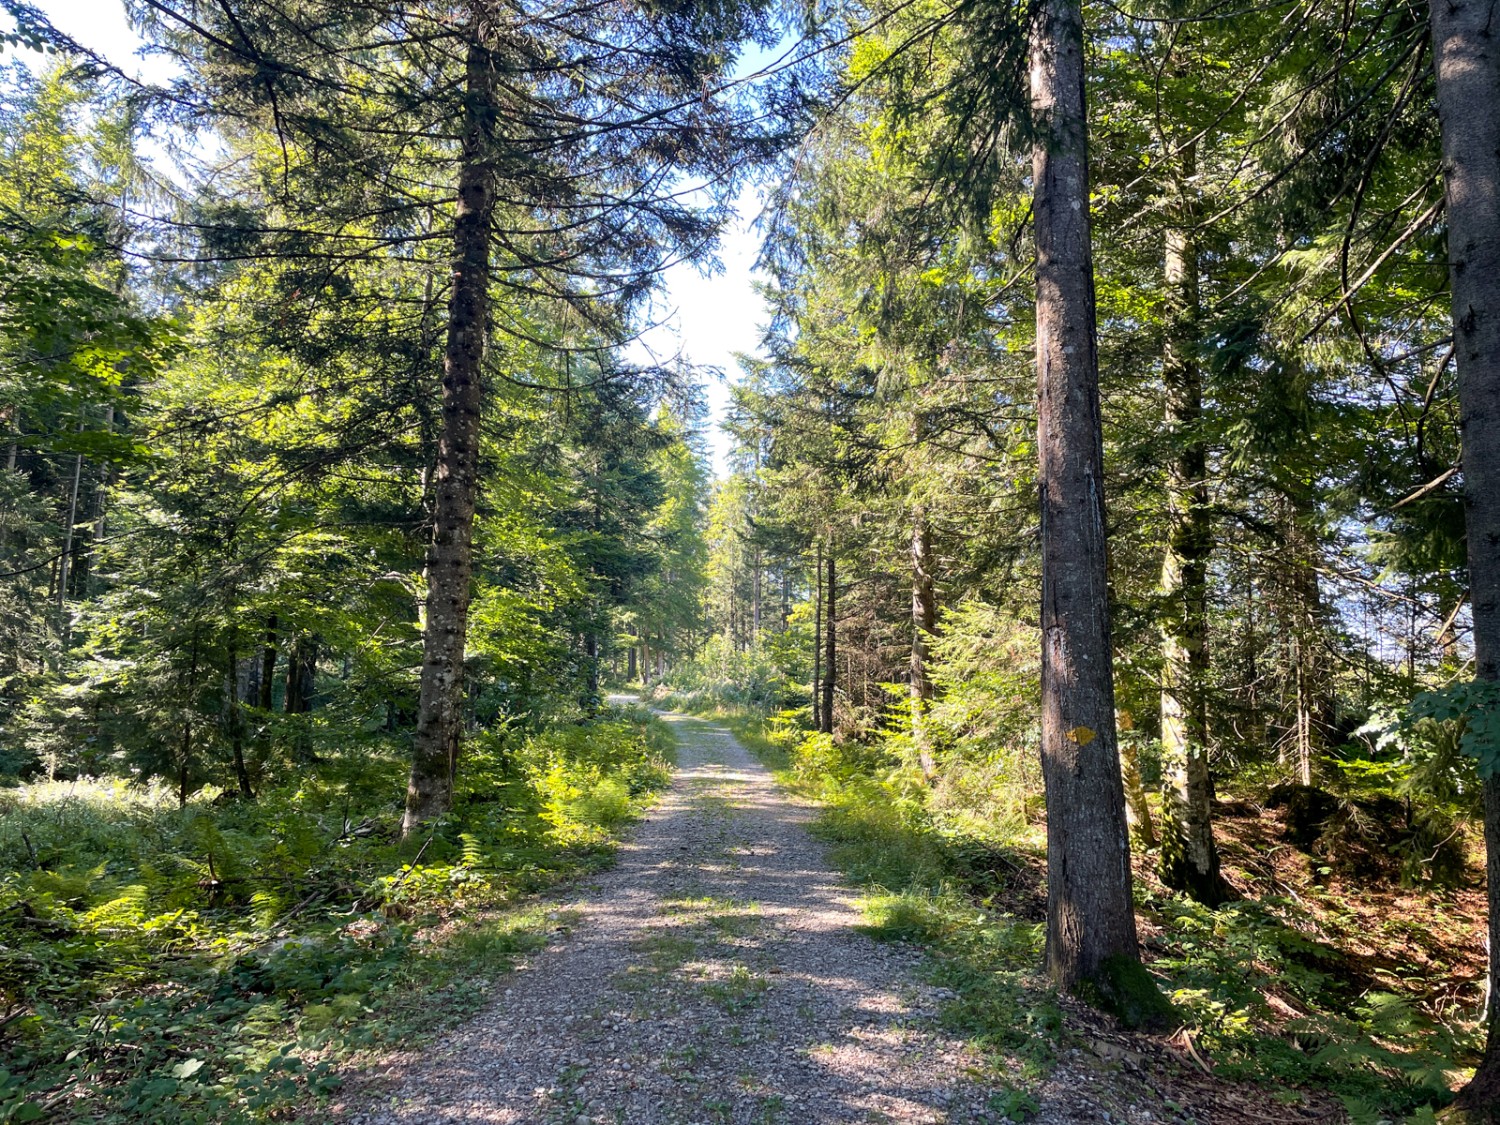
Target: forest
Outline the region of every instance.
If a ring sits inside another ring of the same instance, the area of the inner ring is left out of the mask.
[[[778,817],[813,809],[806,864],[830,863],[858,901],[857,936],[908,952],[990,1121],[1500,1123],[1500,21],[1496,0],[122,0],[155,67],[138,73],[54,27],[50,4],[0,2],[0,1122],[489,1121],[956,1121],[963,1102],[812,1101],[709,1078],[665,1101],[608,1101],[649,1081],[572,1059],[519,1115],[350,1116],[377,1073],[463,1039],[597,918],[558,904],[667,831],[714,738],[745,746],[776,781]],[[758,251],[760,349],[723,373],[642,348],[673,270],[708,270],[749,199]],[[697,987],[738,1052],[798,974],[760,964],[751,923],[716,922],[739,961],[717,977],[703,937],[631,939],[628,970]],[[534,1083],[493,1078],[498,1106]],[[705,388],[722,378],[730,405],[716,417]]]

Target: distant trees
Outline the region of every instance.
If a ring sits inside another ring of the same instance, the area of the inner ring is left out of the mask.
[[[534,725],[597,700],[597,668],[611,644],[610,615],[675,560],[684,514],[665,514],[668,476],[702,474],[688,434],[657,406],[682,394],[672,373],[623,365],[615,352],[658,265],[708,248],[743,150],[726,144],[740,94],[703,101],[702,80],[729,63],[735,44],[770,27],[757,5],[730,4],[659,17],[629,3],[551,23],[500,5],[476,5],[465,20],[414,10],[391,22],[380,5],[153,4],[138,11],[145,33],[183,67],[180,83],[131,93],[131,119],[211,133],[202,181],[118,192],[71,172],[66,199],[79,219],[35,245],[72,263],[44,293],[49,344],[21,323],[28,273],[11,274],[4,342],[18,375],[35,361],[57,369],[46,413],[30,376],[0,387],[11,451],[6,475],[6,599],[54,575],[17,687],[0,718],[10,744],[43,754],[41,768],[96,771],[112,761],[171,779],[185,799],[206,783],[252,795],[268,780],[359,744],[373,755],[417,734],[410,826],[440,813],[451,797],[459,741],[480,721]],[[36,163],[40,144],[61,173],[80,152],[52,123],[18,119],[3,171],[18,186],[65,182]],[[698,173],[715,180],[701,208],[681,205],[667,181]],[[154,266],[111,291],[124,272],[100,246],[107,241]],[[87,54],[24,11],[28,32],[89,65]],[[61,283],[90,305],[87,319],[64,321]],[[43,543],[15,519],[33,510],[56,523]],[[99,99],[97,145],[111,138],[116,103]],[[175,325],[134,312],[138,303],[176,311]],[[607,63],[592,32],[625,37]],[[657,544],[644,528],[668,517],[678,525]],[[33,225],[45,210],[32,199],[15,211]],[[91,545],[107,500],[110,535]],[[79,406],[57,409],[84,374]]]
[[[724,198],[767,130],[740,113],[737,93],[703,96],[725,74],[741,41],[770,33],[762,2],[702,5],[665,12],[625,2],[555,13],[477,1],[454,12],[412,10],[393,17],[384,5],[306,2],[288,6],[241,0],[228,5],[153,4],[140,9],[145,28],[184,66],[184,79],[157,99],[169,120],[210,125],[256,147],[259,179],[248,196],[204,203],[192,221],[206,238],[202,261],[269,255],[292,262],[309,286],[293,289],[294,299],[337,306],[336,282],[355,264],[385,258],[419,268],[421,339],[442,358],[441,407],[431,422],[430,541],[424,572],[423,655],[406,830],[447,809],[463,733],[464,659],[473,572],[473,523],[482,483],[481,437],[493,380],[523,378],[507,351],[516,344],[551,355],[557,372],[538,384],[571,389],[573,379],[609,378],[596,353],[623,337],[631,308],[663,262],[708,248]],[[700,208],[685,204],[672,187],[677,176],[700,176],[710,187]]]

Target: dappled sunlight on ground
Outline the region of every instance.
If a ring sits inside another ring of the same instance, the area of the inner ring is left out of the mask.
[[[579,922],[568,938],[511,979],[482,1017],[426,1055],[398,1062],[337,1116],[362,1125],[433,1125],[462,1122],[640,1122],[919,1122],[1000,1120],[986,1109],[987,1092],[972,1080],[977,1061],[933,1026],[938,1001],[913,973],[915,952],[861,935],[856,898],[824,861],[821,847],[805,832],[810,810],[783,797],[766,771],[723,728],[667,715],[681,742],[680,767],[674,784],[620,853],[619,865],[571,903]]]

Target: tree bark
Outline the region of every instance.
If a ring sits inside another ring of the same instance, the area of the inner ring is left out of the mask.
[[[1458,389],[1476,673],[1483,680],[1500,680],[1500,112],[1500,4],[1495,0],[1430,0],[1443,161]],[[1454,1105],[1479,1121],[1500,1122],[1500,775],[1483,782],[1484,822],[1489,904],[1489,953],[1485,1053],[1472,1080],[1460,1093]]]
[[[815,620],[814,625],[812,680],[811,691],[811,699],[813,726],[817,731],[822,731],[821,681],[822,671],[823,571],[821,540],[815,546],[815,562],[813,574]]]
[[[239,678],[239,659],[235,647],[231,646],[227,651],[225,693],[225,722],[231,746],[234,772],[241,795],[248,799],[254,796],[245,759],[245,725],[240,701]]]
[[[1031,31],[1031,96],[1037,131],[1033,154],[1037,303],[1038,430],[1042,574],[1042,762],[1048,814],[1048,884],[1047,967],[1055,984],[1068,992],[1115,975],[1121,961],[1139,963],[1124,799],[1116,739],[1102,470],[1103,461],[1088,185],[1082,15],[1079,0],[1042,0]]]
[[[756,546],[752,552],[752,566],[753,570],[752,591],[752,630],[751,643],[752,647],[758,646],[761,634],[762,614],[763,576],[760,547]]]
[[[454,234],[453,281],[449,307],[442,390],[442,431],[438,447],[434,489],[434,530],[426,561],[428,587],[418,714],[402,834],[451,809],[454,778],[462,738],[464,662],[472,569],[472,532],[477,498],[483,363],[489,336],[489,281],[491,229],[495,204],[495,176],[491,162],[497,81],[497,64],[476,15],[471,25],[466,65],[467,90]]]
[[[597,629],[591,624],[584,637],[585,675],[585,689],[584,698],[581,702],[585,713],[591,716],[597,714],[600,704],[599,677],[599,641]]]
[[[1169,526],[1161,573],[1161,743],[1164,769],[1162,847],[1159,871],[1164,884],[1212,906],[1233,897],[1221,874],[1212,821],[1212,787],[1207,754],[1207,566],[1212,547],[1212,529],[1208,510],[1207,449],[1202,433],[1202,374],[1199,359],[1199,253],[1190,225],[1190,208],[1182,204],[1182,225],[1168,230],[1165,237],[1165,282],[1167,301],[1163,360],[1166,436],[1172,445],[1167,467],[1166,502]],[[1180,153],[1182,183],[1188,184],[1195,172],[1194,147],[1188,144]]]
[[[911,559],[912,563],[912,616],[913,638],[911,657],[910,703],[913,740],[924,777],[930,782],[936,777],[936,769],[926,725],[927,713],[935,692],[927,671],[929,640],[936,635],[937,607],[933,569],[931,532],[925,509],[917,504],[912,513]]]
[[[834,730],[834,703],[837,678],[836,671],[837,646],[836,635],[836,561],[831,549],[826,559],[826,575],[827,583],[824,632],[825,662],[822,685],[822,703],[820,715],[822,733],[832,734]]]
[[[1290,600],[1286,607],[1287,627],[1294,710],[1293,743],[1298,777],[1303,786],[1315,784],[1327,732],[1332,729],[1334,704],[1329,689],[1329,673],[1323,651],[1325,615],[1317,573],[1317,543],[1306,527],[1311,518],[1306,501],[1288,495],[1283,504],[1283,545],[1286,570],[1283,585]]]
[[[70,569],[73,555],[80,488],[84,459],[82,453],[75,455],[68,507],[65,518],[63,546],[59,556],[56,592],[59,633],[66,645],[71,626],[65,619],[65,606],[70,584]],[[82,422],[78,428],[82,431]]]
[[[274,707],[274,677],[277,655],[278,635],[278,615],[272,614],[267,619],[263,647],[261,651],[261,674],[259,688],[258,706],[264,712],[269,713]]]

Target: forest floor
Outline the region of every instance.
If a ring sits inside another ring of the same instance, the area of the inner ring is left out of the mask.
[[[1190,1050],[1179,1057],[1167,1042],[1117,1034],[1103,1021],[1066,1006],[1038,1036],[1048,1038],[1045,1066],[1021,1053],[979,1047],[943,1014],[955,997],[935,980],[917,946],[870,937],[857,894],[841,881],[809,827],[816,810],[785,793],[729,731],[710,723],[668,714],[679,741],[679,768],[672,786],[623,850],[618,867],[556,900],[554,944],[497,984],[493,999],[477,1018],[423,1051],[389,1055],[351,1081],[339,1100],[316,1115],[354,1125],[446,1125],[450,1123],[761,1123],[868,1122],[1207,1123],[1334,1121],[1344,1116],[1325,1104],[1277,1105],[1259,1093],[1193,1075]]]

